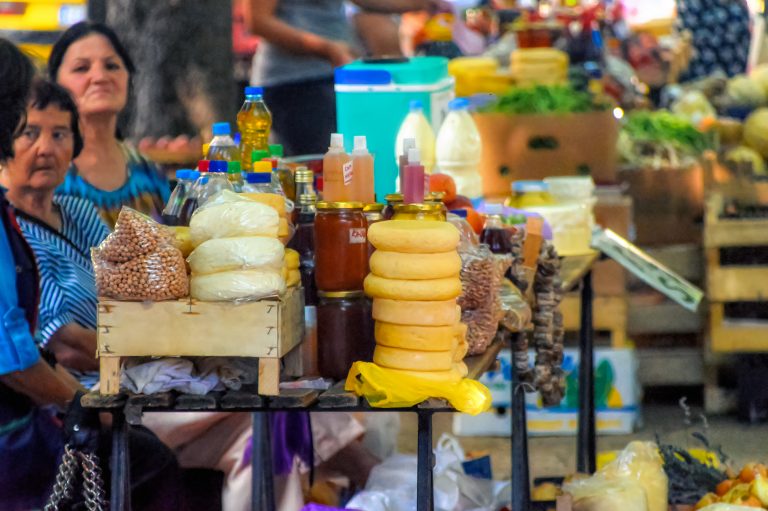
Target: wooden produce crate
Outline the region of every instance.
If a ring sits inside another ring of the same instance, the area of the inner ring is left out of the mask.
[[[710,321],[709,336],[712,350],[716,352],[768,352],[768,318],[761,310],[768,310],[768,218],[721,218],[726,203],[723,193],[713,193],[707,202],[704,238],[706,261],[707,293],[710,304]],[[736,315],[732,311],[738,308],[741,313]],[[750,310],[755,310],[755,315],[748,314]]]
[[[290,288],[282,299],[276,297],[258,301],[241,303],[221,302],[203,302],[188,298],[173,301],[153,302],[128,302],[103,298],[99,300],[97,333],[100,364],[100,390],[102,394],[115,394],[119,392],[121,357],[210,356],[259,358],[259,394],[278,395],[280,360],[301,343],[304,331],[304,300],[301,288]]]
[[[593,327],[596,332],[609,332],[612,348],[622,348],[627,347],[627,330],[628,304],[626,296],[595,296],[593,303]],[[578,293],[568,293],[562,302],[560,307],[563,315],[564,327],[567,332],[578,332],[580,327],[580,297]]]

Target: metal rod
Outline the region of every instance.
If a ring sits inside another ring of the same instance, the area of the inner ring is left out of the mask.
[[[525,400],[525,387],[521,383],[513,366],[513,373],[510,396],[511,401],[512,483],[512,509],[516,511],[526,511],[530,509],[530,484],[527,422]],[[525,331],[517,335],[526,335]]]
[[[596,471],[596,429],[594,387],[594,350],[592,274],[590,270],[585,276],[582,283],[581,294],[580,360],[579,371],[579,408],[577,446],[577,472],[591,474]]]
[[[112,409],[112,460],[110,509],[113,511],[131,511],[130,472],[128,436],[128,427],[123,408]]]
[[[269,425],[269,416],[267,412],[252,412],[252,455],[251,459],[252,477],[252,488],[251,507],[252,511],[275,511],[273,480],[271,435]]]
[[[432,411],[428,410],[417,410],[418,424],[417,465],[417,511],[433,511],[434,507],[433,480],[433,468],[434,462],[432,448]]]

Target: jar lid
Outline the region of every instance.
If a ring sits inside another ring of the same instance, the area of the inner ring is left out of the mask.
[[[512,191],[519,193],[526,193],[549,192],[549,186],[544,181],[526,180],[521,181],[514,181],[512,184]]]
[[[419,204],[413,203],[415,204],[398,204],[394,205],[394,209],[396,213],[427,213],[442,212],[442,205],[435,203],[427,203]]]
[[[384,204],[376,203],[372,203],[370,204],[366,204],[363,209],[364,212],[379,212],[383,211],[384,207],[385,207]]]
[[[424,195],[426,196],[424,197],[425,201],[430,202],[442,202],[444,197],[445,197],[445,192],[430,192]]]
[[[347,202],[333,202],[321,201],[317,203],[317,209],[323,210],[344,209],[362,209],[365,205],[361,202],[357,202],[353,201]]]
[[[330,292],[318,291],[318,296],[321,298],[334,298],[338,299],[343,298],[360,298],[364,296],[364,291],[344,291]]]
[[[385,198],[386,202],[390,203],[397,202],[401,202],[405,199],[402,193],[392,193],[394,194],[389,194],[385,196]]]
[[[307,204],[312,203],[312,204],[316,203],[317,199],[317,198],[316,194],[301,194],[298,199],[299,199],[299,203]]]
[[[313,171],[302,166],[297,168],[295,172],[295,181],[298,183],[312,183],[314,179],[314,175]]]

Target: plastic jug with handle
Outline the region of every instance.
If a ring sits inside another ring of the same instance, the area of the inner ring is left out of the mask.
[[[403,149],[403,144],[405,139],[414,139],[416,148],[420,150],[423,165],[427,174],[431,174],[435,161],[435,135],[429,122],[424,113],[422,102],[419,100],[412,100],[409,105],[410,110],[404,119],[397,134],[395,148],[395,157],[398,162]]]
[[[463,98],[459,98],[449,102],[449,112],[438,133],[436,147],[437,170],[451,176],[455,181],[458,194],[466,196],[471,200],[482,198],[482,182],[479,169],[482,147],[482,142],[476,125],[469,112],[469,101]]]

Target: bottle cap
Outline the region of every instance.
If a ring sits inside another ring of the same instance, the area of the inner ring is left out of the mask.
[[[251,162],[261,161],[264,158],[268,158],[269,156],[269,152],[264,150],[252,150],[251,155]]]
[[[178,169],[175,173],[176,180],[189,179],[189,173],[192,171],[189,169]]]
[[[403,139],[403,150],[402,154],[406,155],[407,157],[409,149],[417,147],[416,146],[416,140],[413,138],[407,138]]]
[[[411,100],[409,103],[409,111],[412,112],[423,111],[423,104],[421,100]]]
[[[459,217],[466,219],[468,214],[467,210],[465,209],[457,209],[455,210],[450,210],[449,213],[453,214]]]
[[[277,158],[267,157],[262,159],[262,161],[267,162],[270,164],[270,168],[272,169],[276,169],[278,165],[278,161]]]
[[[317,202],[317,195],[315,194],[301,194],[299,197],[299,204],[313,204]]]
[[[469,101],[465,98],[457,98],[449,102],[448,107],[449,111],[453,111],[469,109],[468,108],[470,104]]]
[[[298,167],[295,172],[295,183],[312,183],[314,180],[314,175],[313,171],[304,167]]]
[[[543,181],[529,180],[523,180],[519,181],[514,181],[511,186],[513,192],[520,193],[528,193],[547,192],[549,191],[549,187],[547,183]]]
[[[499,216],[503,214],[503,205],[499,203],[491,203],[485,205],[485,210],[487,215],[499,215]]]
[[[414,147],[415,148],[410,148],[408,151],[408,163],[409,165],[414,164],[419,164],[420,162],[420,152],[418,148]]]
[[[227,173],[227,162],[222,160],[211,160],[209,166],[209,172],[214,173],[218,172],[221,173]]]
[[[367,151],[367,143],[366,136],[355,136],[354,139],[354,150],[357,151]]]
[[[253,163],[253,172],[258,173],[264,173],[271,174],[272,170],[272,166],[271,161],[267,160],[263,160],[261,161],[257,161]]]
[[[200,172],[208,172],[209,170],[210,161],[205,159],[201,160],[199,160],[197,167]]]
[[[332,133],[331,136],[330,148],[339,148],[343,149],[344,145],[344,143],[343,134],[337,133]]]
[[[200,176],[201,173],[198,171],[194,170],[190,170],[189,173],[189,179],[193,180],[197,180]]]
[[[247,183],[252,184],[265,184],[271,182],[271,172],[253,172],[246,175],[246,179]]]
[[[214,136],[225,135],[231,135],[230,126],[228,122],[219,122],[212,125],[212,131]]]
[[[241,173],[241,165],[239,161],[229,161],[231,162],[227,162],[227,172],[230,174],[234,174]]]
[[[279,144],[270,144],[269,147],[269,152],[270,156],[283,158],[284,154],[284,149],[283,145]]]
[[[203,143],[202,146],[202,156],[204,160],[207,156],[209,150],[210,144],[211,143]]]
[[[246,96],[259,96],[263,95],[263,88],[261,87],[250,86],[246,86],[244,91]]]

